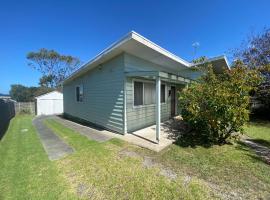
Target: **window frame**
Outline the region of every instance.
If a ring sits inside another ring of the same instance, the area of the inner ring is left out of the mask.
[[[83,84],[78,84],[80,85],[76,85],[75,88],[75,101],[78,103],[80,103],[84,102],[84,91]],[[77,98],[77,88],[79,88],[79,94],[80,92],[80,89],[82,89],[82,99],[80,102],[80,94],[79,95],[79,101]]]
[[[145,81],[147,83],[154,83],[154,84],[156,88],[156,84],[155,81],[142,79],[138,79],[134,78],[133,80],[132,78],[132,87],[133,89],[132,94],[133,108],[139,108],[148,107],[152,107],[156,105],[156,103],[152,104],[144,104],[144,85]],[[133,104],[136,102],[134,102],[135,98],[134,93],[134,82],[142,82],[143,84],[143,105],[137,105]],[[162,106],[163,105],[167,103],[167,97],[166,99],[167,91],[167,84],[165,82],[161,82],[161,85],[165,85],[165,102],[160,102]]]

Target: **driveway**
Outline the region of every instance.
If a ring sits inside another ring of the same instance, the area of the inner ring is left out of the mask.
[[[67,144],[54,133],[53,131],[43,124],[43,120],[44,120],[48,117],[44,116],[39,116],[41,117],[37,117],[33,120],[33,124],[36,128],[39,135],[39,137],[48,156],[50,160],[56,160],[61,158],[74,152],[73,148],[71,147]]]

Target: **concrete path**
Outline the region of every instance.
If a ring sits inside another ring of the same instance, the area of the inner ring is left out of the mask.
[[[248,146],[252,148],[256,153],[256,154],[262,158],[266,163],[270,165],[270,150],[269,148],[252,141],[252,139],[246,138],[245,137],[242,141]]]
[[[53,131],[43,124],[43,120],[44,120],[48,117],[42,116],[40,117],[36,117],[33,121],[33,123],[37,130],[39,134],[40,139],[46,152],[47,153],[50,160],[56,160],[61,158],[72,153],[74,150],[67,144],[56,135]]]
[[[114,137],[105,133],[102,132],[108,132],[105,130],[99,131],[99,130],[86,126],[81,125],[77,123],[73,122],[69,120],[67,120],[57,116],[53,116],[52,118],[56,120],[56,121],[73,130],[85,136],[91,140],[94,140],[100,142],[104,142],[109,140]]]

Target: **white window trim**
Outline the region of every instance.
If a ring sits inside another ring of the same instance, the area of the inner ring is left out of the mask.
[[[132,80],[132,93],[133,107],[134,109],[139,108],[149,107],[153,107],[157,104],[156,103],[152,104],[142,105],[134,105],[134,82],[150,83],[154,83],[152,84],[156,85],[155,81],[148,80],[135,78],[133,79]],[[162,102],[161,105],[163,105],[167,104],[167,99],[168,101],[167,95],[168,95],[167,91],[167,87],[168,87],[166,83],[165,82],[161,82],[161,85],[165,85],[165,102]],[[144,102],[144,83],[143,85],[143,104]]]
[[[78,103],[83,103],[84,101],[84,89],[83,84],[78,84],[80,85],[76,85],[75,88],[75,102]],[[78,88],[82,87],[83,93],[82,97],[83,95],[82,100],[83,101],[77,101],[77,87],[80,87]]]

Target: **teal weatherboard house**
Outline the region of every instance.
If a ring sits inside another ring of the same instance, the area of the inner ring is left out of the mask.
[[[78,70],[66,79],[63,83],[64,113],[68,116],[78,118],[116,132],[123,134],[127,134],[137,130],[151,125],[156,124],[156,138],[159,142],[160,127],[160,123],[180,113],[180,111],[177,105],[177,91],[197,78],[200,74],[190,68],[195,65],[186,61],[164,49],[147,39],[137,33],[132,31],[115,43],[103,51],[90,61],[85,64]],[[211,62],[215,70],[219,72],[225,67],[229,68],[227,60],[225,56],[219,56],[206,61]]]

